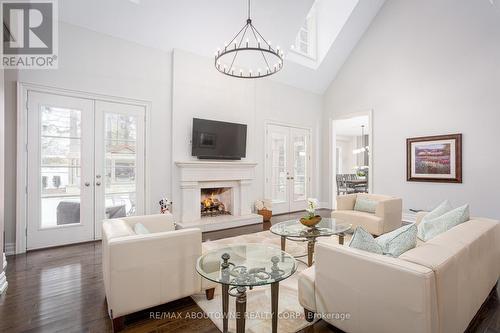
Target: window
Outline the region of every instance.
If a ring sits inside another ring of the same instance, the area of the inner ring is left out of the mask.
[[[314,11],[311,11],[307,17],[304,23],[300,29],[295,40],[294,44],[291,48],[294,52],[313,59],[316,59],[316,17]]]

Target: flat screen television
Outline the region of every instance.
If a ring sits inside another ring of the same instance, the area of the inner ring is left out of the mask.
[[[192,156],[196,156],[200,159],[212,159],[239,160],[246,156],[246,147],[247,125],[241,124],[193,118],[192,145]]]

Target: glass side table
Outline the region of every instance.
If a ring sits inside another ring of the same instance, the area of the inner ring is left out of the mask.
[[[314,247],[318,237],[328,237],[334,235],[338,235],[339,239],[339,244],[343,245],[345,233],[351,229],[352,225],[348,224],[338,224],[334,218],[323,218],[314,228],[307,227],[301,224],[299,220],[291,220],[278,223],[272,226],[269,230],[274,234],[281,236],[281,250],[285,252],[286,240],[308,242],[307,251],[307,255],[308,259],[307,264],[310,268],[313,262]]]
[[[272,333],[277,332],[278,318],[278,304],[279,282],[293,275],[297,268],[297,262],[293,257],[285,252],[273,247],[257,244],[242,244],[222,248],[210,251],[198,258],[196,267],[199,274],[209,280],[221,284],[222,290],[223,333],[228,333],[228,314],[229,296],[236,297],[236,321],[237,333],[243,333],[245,329],[246,295],[247,288],[251,289],[256,286],[271,285]]]

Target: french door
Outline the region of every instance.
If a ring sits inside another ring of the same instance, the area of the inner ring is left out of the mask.
[[[28,91],[28,135],[27,154],[28,158],[27,215],[27,250],[93,240],[101,237],[101,221],[106,218],[115,218],[144,213],[144,131],[145,109],[140,106],[44,93]]]
[[[277,214],[306,209],[306,203],[310,190],[311,175],[310,160],[310,131],[306,129],[272,124],[268,124],[266,130],[266,197],[272,199],[273,205],[273,214]]]

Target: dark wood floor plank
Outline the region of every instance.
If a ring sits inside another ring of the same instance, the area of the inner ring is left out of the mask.
[[[30,253],[8,257],[7,278],[10,286],[5,294],[0,297],[0,332],[94,332],[99,333],[111,331],[111,321],[107,314],[101,268],[101,242],[92,242],[29,252]],[[157,320],[149,318],[150,311],[180,313],[182,318],[188,314],[202,311],[191,298],[184,298],[170,303],[127,316],[125,320],[126,328],[124,332],[179,333],[197,332],[206,333],[218,333],[216,326],[208,319],[178,319],[166,318]],[[500,333],[500,313],[499,288],[492,293],[468,328],[467,332]],[[267,223],[211,232],[203,234],[203,240],[214,240],[267,230],[275,223],[299,217],[302,213],[275,216]],[[324,321],[320,321],[304,329],[299,333],[309,333],[342,332]],[[331,211],[321,210],[319,215],[328,216]]]

